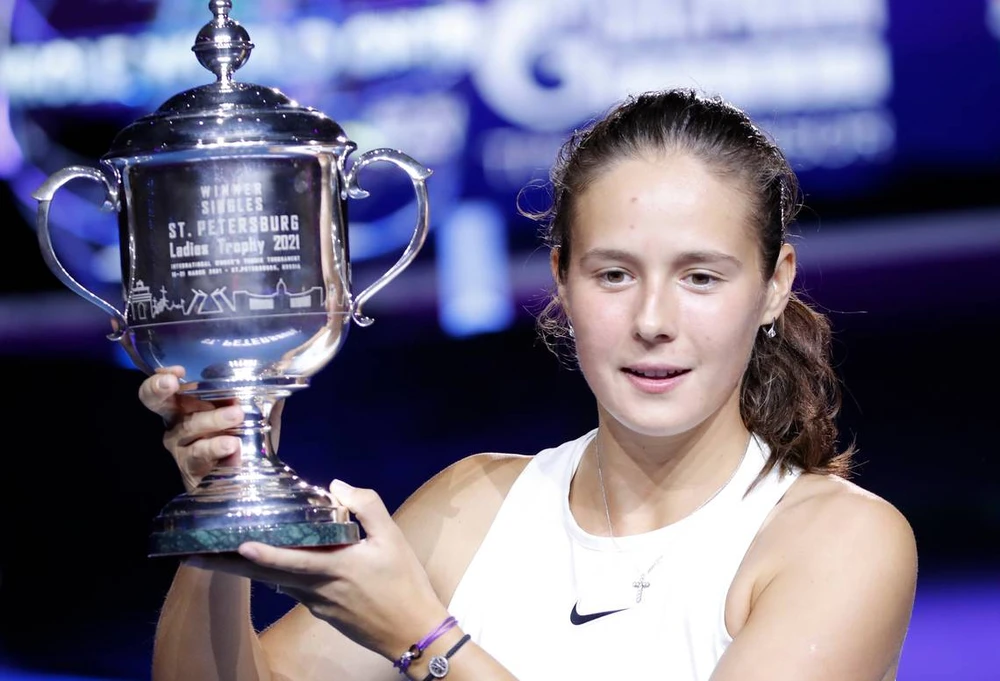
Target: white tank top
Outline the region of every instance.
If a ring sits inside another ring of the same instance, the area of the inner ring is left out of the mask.
[[[729,588],[747,550],[770,511],[800,474],[774,470],[746,495],[768,457],[768,447],[754,436],[732,480],[703,507],[676,523],[645,534],[614,538],[592,535],[581,529],[570,512],[568,497],[570,483],[594,430],[575,440],[537,453],[517,478],[448,605],[463,630],[521,681],[560,681],[564,679],[707,681],[731,640],[725,624],[725,604]],[[641,601],[636,602],[636,581],[646,571]]]

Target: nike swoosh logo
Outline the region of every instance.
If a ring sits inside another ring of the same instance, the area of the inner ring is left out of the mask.
[[[578,612],[576,603],[575,602],[570,615],[570,622],[574,625],[581,625],[587,623],[605,616],[626,610],[628,608],[600,612],[583,615]]]

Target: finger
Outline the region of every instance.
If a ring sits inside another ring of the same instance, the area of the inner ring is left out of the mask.
[[[239,555],[264,569],[284,573],[291,573],[303,575],[316,575],[329,576],[331,563],[331,557],[336,551],[337,547],[325,547],[321,550],[314,549],[281,548],[257,542],[246,542],[238,548]]]
[[[168,432],[165,436],[165,440],[182,447],[187,446],[198,440],[235,427],[243,423],[244,413],[240,406],[232,406],[213,408],[210,404],[207,410],[184,414]]]
[[[284,398],[277,401],[272,408],[270,419],[271,427],[271,440],[274,451],[277,451],[280,443],[281,421],[285,400]]]
[[[199,479],[219,466],[228,465],[239,465],[240,460],[241,442],[236,436],[218,436],[197,441],[187,446],[169,450],[174,452],[183,471],[191,477]]]
[[[185,370],[181,367],[171,367],[160,370],[146,378],[140,385],[138,395],[142,404],[155,413],[168,420],[172,419],[176,411],[174,396],[179,389],[180,385],[179,378],[183,376]]]
[[[336,500],[354,514],[369,538],[378,536],[380,532],[384,532],[395,527],[393,520],[381,498],[374,490],[362,488],[356,488],[340,480],[334,480],[330,486],[330,490]]]

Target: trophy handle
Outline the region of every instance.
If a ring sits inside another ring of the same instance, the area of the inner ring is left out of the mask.
[[[45,263],[58,279],[72,291],[98,307],[111,316],[114,332],[108,335],[109,340],[118,341],[127,331],[127,323],[123,314],[111,304],[91,292],[73,278],[60,262],[55,253],[49,228],[49,215],[50,205],[54,195],[61,186],[74,179],[83,178],[94,180],[104,185],[107,194],[103,209],[108,210],[118,210],[118,190],[108,180],[104,173],[95,168],[83,166],[70,166],[53,173],[31,196],[39,201],[36,223],[38,239]]]
[[[352,318],[359,326],[366,327],[372,324],[374,320],[362,313],[362,307],[366,301],[402,272],[413,260],[426,239],[429,226],[429,208],[428,195],[425,181],[433,172],[402,152],[392,149],[380,148],[371,150],[360,155],[347,173],[345,179],[345,193],[352,198],[366,198],[370,193],[358,186],[357,175],[363,167],[377,161],[388,161],[405,170],[412,181],[417,197],[417,221],[412,237],[403,254],[391,268],[354,298],[352,305]]]

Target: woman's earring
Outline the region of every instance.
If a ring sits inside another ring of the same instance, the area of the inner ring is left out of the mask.
[[[773,339],[777,335],[775,327],[775,320],[772,320],[770,326],[765,330],[765,334],[769,339]]]

